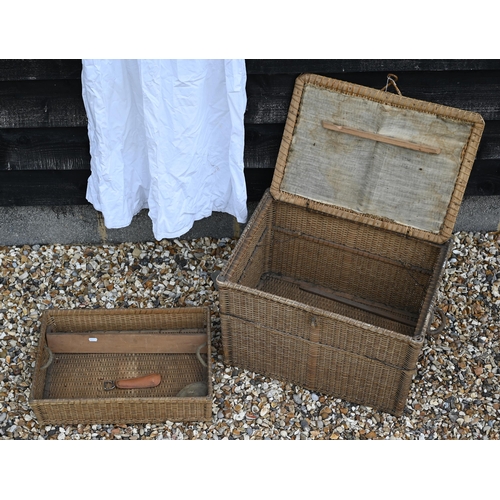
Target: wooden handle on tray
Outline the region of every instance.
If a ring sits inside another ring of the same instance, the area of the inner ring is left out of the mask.
[[[135,378],[127,379],[115,380],[115,387],[121,389],[151,388],[159,385],[161,381],[161,374],[151,374],[144,376]]]

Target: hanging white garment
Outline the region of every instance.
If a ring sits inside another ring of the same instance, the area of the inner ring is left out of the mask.
[[[244,60],[82,60],[82,95],[87,114],[91,159],[91,172],[87,188],[87,200],[102,214],[107,228],[127,227],[140,209],[149,208],[155,239],[178,237],[187,232],[196,220],[209,216],[214,211],[230,213],[241,223],[247,220],[246,188],[243,170],[244,130],[243,120],[246,104],[246,72]]]

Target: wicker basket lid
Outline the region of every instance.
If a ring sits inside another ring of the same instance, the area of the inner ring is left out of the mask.
[[[479,114],[413,99],[390,93],[311,74],[300,75],[296,81],[271,188],[272,195],[276,199],[438,243],[444,243],[451,235],[484,127],[484,121]]]

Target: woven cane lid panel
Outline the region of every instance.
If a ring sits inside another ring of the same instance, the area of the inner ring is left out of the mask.
[[[295,91],[295,98],[301,98],[295,112],[292,105],[287,125],[290,135],[290,141],[283,140],[276,177],[279,184],[278,198],[290,201],[297,197],[315,202],[322,206],[331,206],[366,216],[368,220],[377,219],[395,224],[404,233],[409,226],[421,232],[437,235],[453,226],[475,153],[475,149],[466,156],[467,148],[477,148],[471,141],[484,126],[481,117],[474,113],[456,111],[467,118],[439,114],[452,109],[436,105],[434,112],[429,112],[429,103],[422,103],[424,110],[420,110],[417,101],[372,89],[356,86],[348,92],[320,86],[314,80]],[[469,159],[468,172],[460,172],[465,158]],[[329,85],[333,82],[347,84],[329,79],[321,79]],[[457,197],[456,188],[463,190]],[[447,217],[453,220],[445,225]]]

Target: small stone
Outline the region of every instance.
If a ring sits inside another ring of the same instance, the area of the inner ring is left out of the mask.
[[[310,431],[310,427],[307,421],[308,420],[302,419],[300,422],[301,427],[303,431],[307,432]]]
[[[403,416],[399,417],[295,385],[224,364],[218,290],[213,280],[222,271],[236,244],[236,240],[210,238],[166,240],[153,242],[95,245],[46,245],[14,247],[0,246],[0,364],[3,368],[0,384],[0,438],[9,439],[158,439],[325,439],[499,439],[498,421],[500,406],[497,392],[500,361],[498,310],[500,306],[500,237],[497,233],[459,232],[451,237],[455,252],[446,264],[436,297],[437,305],[446,313],[447,325],[442,334],[429,337],[424,344]],[[214,420],[207,422],[167,422],[163,424],[38,426],[27,403],[32,371],[36,367],[41,315],[44,309],[168,308],[199,305],[209,307],[211,316],[213,382],[214,386]]]

